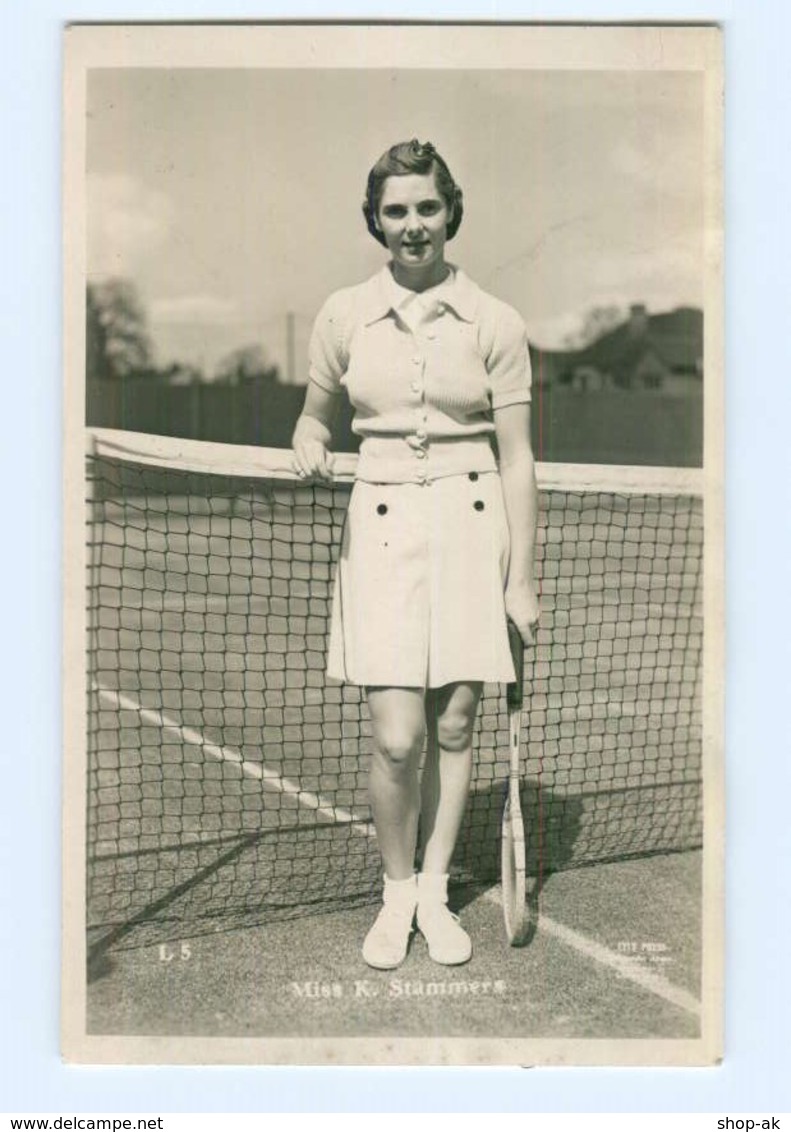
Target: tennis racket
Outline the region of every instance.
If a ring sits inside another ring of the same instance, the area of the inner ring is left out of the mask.
[[[507,936],[512,946],[520,946],[526,942],[529,932],[529,918],[526,899],[526,861],[525,838],[520,797],[520,777],[524,660],[524,645],[517,627],[509,619],[508,634],[516,678],[507,688],[510,740],[510,760],[508,788],[502,819],[501,858],[501,874],[504,916]]]

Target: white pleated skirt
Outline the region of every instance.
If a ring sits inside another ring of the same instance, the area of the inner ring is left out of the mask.
[[[427,484],[374,484],[358,481],[352,491],[335,582],[328,662],[328,676],[358,685],[429,688],[460,681],[512,682],[514,671],[508,643],[504,598],[509,556],[509,536],[500,478],[496,472],[449,476]]]

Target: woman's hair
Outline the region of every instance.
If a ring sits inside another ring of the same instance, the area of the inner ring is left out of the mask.
[[[380,157],[368,175],[366,195],[362,207],[368,230],[379,243],[386,246],[386,241],[377,221],[377,217],[385,183],[389,177],[410,174],[426,175],[434,171],[437,189],[451,214],[447,227],[447,240],[452,239],[460,225],[463,213],[462,191],[453,179],[446,163],[430,142],[422,143],[415,139],[392,146]]]

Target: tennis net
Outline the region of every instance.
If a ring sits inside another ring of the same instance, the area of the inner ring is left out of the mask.
[[[89,938],[94,947],[127,946],[367,901],[378,896],[381,868],[365,792],[371,730],[362,690],[328,681],[324,672],[333,576],[354,469],[354,456],[337,456],[335,482],[330,486],[297,482],[286,452],[93,429],[87,441],[87,541],[88,555],[87,903]],[[536,646],[526,654],[524,797],[529,869],[534,876],[599,861],[693,848],[701,844],[701,603],[703,526],[699,471],[540,465],[539,567],[542,617]],[[453,870],[457,881],[486,884],[498,875],[500,822],[508,767],[508,721],[503,688],[486,685],[477,720],[473,785]]]

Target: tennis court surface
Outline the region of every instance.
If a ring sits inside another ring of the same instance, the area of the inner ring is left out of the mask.
[[[473,932],[477,952],[469,966],[453,973],[434,966],[417,940],[402,971],[385,977],[367,970],[357,955],[380,888],[380,865],[365,793],[370,726],[361,692],[326,680],[324,669],[332,581],[353,471],[353,458],[341,459],[333,486],[295,484],[286,453],[111,432],[93,432],[88,453],[88,589],[87,932],[89,948],[89,1031],[100,1033],[282,1034],[307,1032],[470,1033],[594,1036],[695,1036],[699,1025],[701,788],[702,505],[698,472],[541,465],[539,556],[542,616],[537,646],[526,655],[523,799],[536,933],[522,950],[506,946],[498,898],[500,822],[508,773],[508,716],[502,688],[487,685],[479,716],[473,788],[454,866],[454,896]],[[415,993],[391,990],[400,977]]]

